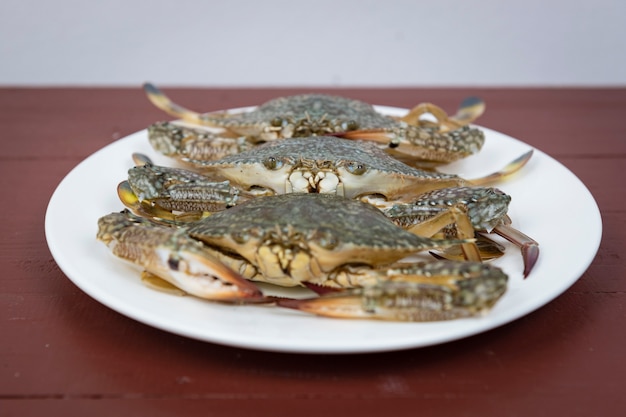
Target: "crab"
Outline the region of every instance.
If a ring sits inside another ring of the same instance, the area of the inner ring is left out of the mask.
[[[242,283],[242,278],[288,287],[307,285],[341,289],[362,289],[368,317],[391,318],[398,320],[432,320],[471,316],[488,311],[506,290],[507,276],[496,267],[485,265],[478,267],[471,263],[463,266],[447,261],[429,269],[421,262],[400,262],[403,258],[425,250],[459,244],[467,244],[468,240],[450,239],[431,239],[408,232],[393,223],[379,210],[366,203],[330,194],[305,194],[296,193],[257,198],[177,228],[152,223],[127,211],[109,214],[99,220],[98,238],[111,247],[116,255],[134,262],[190,293],[204,298],[234,301],[238,296],[214,296],[210,291],[213,287],[221,292],[223,286],[236,288],[231,294],[244,294],[238,302],[258,301],[260,295]],[[278,300],[277,305],[309,311],[309,304],[288,300]],[[198,268],[197,251],[205,254],[205,264]],[[363,317],[363,312],[347,312],[347,317]],[[372,306],[379,303],[386,306],[377,314]],[[193,256],[186,256],[187,247],[193,247]],[[323,295],[317,303],[323,303],[330,295]],[[330,299],[331,310],[336,310],[336,302]],[[198,281],[209,281],[209,285],[197,285]],[[222,273],[228,277],[221,284]],[[178,242],[185,242],[183,250]],[[316,306],[316,314],[322,314]],[[384,310],[396,311],[391,314]]]
[[[444,221],[456,225],[455,234],[460,229],[466,238],[475,231],[497,232],[523,248],[525,275],[529,274],[538,256],[538,244],[507,225],[506,210],[511,197],[477,185],[502,178],[520,169],[530,156],[528,153],[498,173],[477,180],[466,180],[455,175],[420,170],[401,163],[368,142],[354,142],[339,138],[321,136],[316,138],[296,138],[267,143],[252,150],[229,156],[217,161],[203,161],[202,166],[203,175],[183,169],[154,166],[143,156],[140,165],[129,170],[129,179],[121,184],[118,191],[122,202],[137,214],[148,217],[179,221],[196,220],[212,212],[222,210],[263,195],[294,193],[328,193],[365,201],[379,208],[403,227],[434,233],[445,226]],[[481,260],[476,250],[466,247],[463,256]],[[432,193],[441,189],[449,191],[444,195]],[[483,212],[489,214],[489,221],[481,217]],[[433,216],[446,211],[446,217]]]
[[[167,122],[155,124],[149,128],[149,138],[155,149],[162,153],[188,161],[214,160],[249,149],[257,144],[283,138],[333,135],[355,140],[367,140],[378,144],[395,157],[407,163],[433,166],[454,161],[476,153],[482,148],[484,141],[484,132],[468,125],[484,112],[484,102],[475,98],[466,99],[455,116],[449,117],[441,108],[429,103],[420,104],[403,117],[398,118],[380,114],[370,104],[348,98],[319,94],[308,94],[277,98],[269,101],[252,110],[235,113],[222,112],[199,114],[174,103],[152,84],[146,83],[143,88],[151,101],[162,110],[191,124],[191,127]],[[422,119],[423,114],[433,115],[437,122]],[[220,133],[200,128],[200,126],[223,129]]]
[[[428,191],[451,187],[485,185],[502,179],[520,170],[532,156],[531,150],[510,163],[498,172],[479,178],[468,180],[456,175],[417,169],[398,161],[368,142],[356,142],[334,137],[319,136],[314,138],[295,138],[266,143],[251,150],[222,158],[216,161],[198,161],[201,173],[178,168],[154,166],[148,157],[140,154],[133,155],[138,166],[129,170],[129,182],[126,186],[140,199],[158,204],[165,203],[173,208],[178,203],[182,206],[198,205],[201,210],[203,201],[207,204],[206,211],[211,211],[211,205],[221,201],[231,204],[244,193],[246,199],[256,194],[280,194],[297,192],[312,193],[331,193],[350,198],[367,199],[372,205],[383,206],[396,202],[407,202]],[[214,190],[220,190],[219,196],[211,194]],[[183,207],[176,210],[189,211]]]

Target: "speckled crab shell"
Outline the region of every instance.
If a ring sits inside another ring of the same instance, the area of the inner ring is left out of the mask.
[[[368,265],[373,267],[390,264],[407,256],[424,250],[448,246],[461,241],[432,239],[415,235],[395,225],[378,210],[368,204],[334,195],[320,194],[286,194],[274,196],[261,197],[212,215],[184,228],[190,236],[203,242],[209,246],[241,256],[263,272],[262,280],[283,285],[298,285],[303,276],[313,276],[307,282],[328,285],[328,274],[340,267],[347,265]]]
[[[228,156],[216,161],[197,162],[197,166],[205,173],[214,173],[235,183],[248,188],[252,186],[267,188],[279,194],[293,192],[331,192],[350,198],[371,194],[380,194],[389,199],[407,198],[438,188],[467,185],[467,181],[456,175],[417,169],[409,166],[391,157],[372,143],[348,140],[334,137],[321,136],[314,138],[293,138],[286,140],[269,142],[248,151]]]

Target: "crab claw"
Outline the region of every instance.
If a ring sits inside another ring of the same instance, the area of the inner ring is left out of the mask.
[[[148,200],[141,201],[132,188],[129,181],[122,181],[117,188],[118,197],[125,207],[138,216],[162,221],[165,223],[170,222],[174,222],[176,218],[171,211],[162,209],[156,205],[150,204]]]
[[[316,298],[302,299],[281,299],[276,301],[278,306],[302,311],[326,317],[373,319],[401,321],[426,321],[445,320],[480,315],[488,311],[505,292],[508,278],[500,268],[480,263],[440,261],[427,264],[419,264],[387,271],[388,279],[380,281],[372,286],[350,289],[338,292],[328,292]]]
[[[249,298],[252,302],[262,297],[261,291],[253,284],[215,258],[201,252],[180,250],[175,253],[158,252],[161,263],[150,267],[151,271],[186,292],[197,297],[212,300],[242,302]]]
[[[424,160],[429,161],[433,164],[449,163],[476,153],[482,148],[485,138],[484,133],[479,129],[468,126],[462,126],[458,129],[442,132],[415,125],[407,125],[402,128],[394,129],[378,129],[356,130],[338,134],[341,138],[356,140],[365,140],[385,146],[388,153],[410,165],[415,161]]]
[[[382,129],[366,129],[343,132],[338,136],[348,139],[366,140],[386,146],[387,152],[396,158],[408,164],[432,168],[443,163],[448,163],[475,154],[482,148],[485,138],[484,133],[479,129],[468,125],[485,112],[485,102],[477,97],[469,97],[462,102],[456,114],[450,117],[443,109],[431,103],[423,103],[418,105],[398,120],[405,123],[404,128]],[[424,114],[432,116],[436,121],[423,118]]]
[[[150,274],[166,281],[184,292],[204,299],[241,302],[247,298],[258,299],[262,297],[261,291],[253,284],[224,264],[199,242],[189,237],[180,229],[153,224],[144,219],[134,217],[127,211],[117,213],[112,213],[99,219],[97,238],[108,246],[114,255],[143,268]]]
[[[213,213],[250,199],[250,193],[240,190],[232,186],[229,181],[213,181],[207,177],[189,170],[152,165],[146,156],[135,153],[132,158],[139,164],[128,171],[128,180],[119,184],[117,190],[121,202],[134,213],[142,217],[175,222],[196,221]]]

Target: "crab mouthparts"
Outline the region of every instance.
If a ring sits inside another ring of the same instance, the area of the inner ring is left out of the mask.
[[[300,285],[304,282],[315,280],[321,273],[319,267],[307,251],[300,248],[282,244],[275,244],[259,247],[257,254],[257,261],[261,272],[267,281],[278,285],[291,286],[295,286]]]
[[[310,172],[312,171],[294,171],[289,177],[286,186],[286,193],[318,193],[335,194],[343,196],[343,185],[336,174],[332,172],[326,171]]]

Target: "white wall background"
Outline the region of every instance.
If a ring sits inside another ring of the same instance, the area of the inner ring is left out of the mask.
[[[585,86],[626,85],[626,1],[622,0],[433,0],[425,1],[393,0],[228,0],[212,1],[190,0],[54,0],[0,0],[0,85],[137,85],[147,80],[163,85],[226,86],[390,86],[581,85]]]

